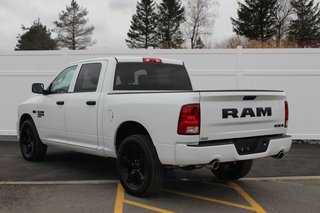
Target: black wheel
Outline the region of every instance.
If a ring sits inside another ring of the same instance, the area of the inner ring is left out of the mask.
[[[252,166],[253,161],[251,160],[246,160],[242,161],[238,161],[225,163],[221,163],[218,169],[216,170],[212,170],[213,174],[220,179],[225,180],[236,180],[241,178],[248,174]]]
[[[44,159],[47,150],[47,146],[42,143],[40,139],[37,131],[35,125],[32,120],[27,120],[23,122],[23,123],[20,130],[20,146],[21,152],[25,160],[32,161],[38,161]]]
[[[157,192],[161,186],[162,182],[163,168],[160,162],[156,151],[151,140],[149,136],[143,135],[133,135],[126,138],[121,144],[118,151],[117,162],[117,169],[120,177],[120,181],[125,190],[130,194],[137,196],[145,196],[153,194]]]

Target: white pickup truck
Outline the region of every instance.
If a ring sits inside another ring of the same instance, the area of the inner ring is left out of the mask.
[[[290,136],[286,135],[288,123],[288,106],[284,91],[266,90],[223,90],[201,91],[193,90],[189,76],[182,61],[168,59],[133,57],[108,57],[77,62],[69,65],[54,79],[47,89],[40,83],[32,84],[32,91],[37,94],[18,106],[17,130],[22,154],[25,159],[31,161],[42,160],[45,156],[48,145],[57,146],[81,152],[107,157],[117,158],[117,167],[121,183],[128,193],[138,196],[144,196],[156,192],[161,185],[165,168],[191,168],[207,167],[220,179],[239,179],[249,172],[253,159],[270,156],[281,158],[290,149],[292,141]]]

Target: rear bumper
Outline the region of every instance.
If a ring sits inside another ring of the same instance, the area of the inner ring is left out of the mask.
[[[177,144],[175,148],[175,165],[204,165],[209,163],[214,160],[218,160],[221,162],[225,162],[254,159],[271,156],[278,154],[280,151],[287,152],[289,151],[292,143],[292,139],[291,136],[284,136],[277,138],[271,138],[268,146],[267,150],[263,152],[244,155],[239,155],[236,148],[234,144],[229,144],[201,146],[189,146],[185,144]]]

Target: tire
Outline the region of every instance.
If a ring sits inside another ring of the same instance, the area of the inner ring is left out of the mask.
[[[163,176],[163,168],[160,162],[155,148],[149,136],[143,135],[132,135],[123,140],[120,146],[118,151],[117,162],[117,167],[118,173],[120,177],[120,181],[125,190],[130,194],[136,196],[142,197],[154,194],[158,191],[162,184]]]
[[[31,119],[24,121],[21,127],[20,132],[20,141],[19,139],[20,144],[20,148],[22,155],[26,161],[38,161],[43,160],[46,154],[47,149],[47,145],[43,144],[39,137],[37,130],[34,123]]]
[[[239,161],[224,163],[220,164],[219,168],[216,170],[212,170],[213,174],[220,179],[225,180],[236,180],[241,178],[248,174],[252,166],[253,160],[245,160],[243,161]]]

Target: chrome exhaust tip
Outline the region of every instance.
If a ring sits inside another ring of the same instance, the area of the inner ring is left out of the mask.
[[[282,159],[284,156],[284,152],[282,151],[281,150],[278,154],[273,156],[273,158],[280,159]]]
[[[212,166],[212,170],[217,170],[218,169],[220,164],[219,160],[214,160],[211,165]]]

